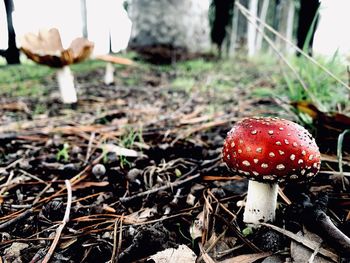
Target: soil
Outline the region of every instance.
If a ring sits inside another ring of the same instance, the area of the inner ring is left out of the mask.
[[[49,76],[43,80],[47,88],[47,97],[2,97],[0,112],[0,180],[1,185],[0,214],[0,253],[4,262],[41,262],[54,242],[54,237],[59,237],[50,262],[116,262],[146,262],[148,257],[167,248],[185,244],[207,263],[209,257],[217,261],[266,251],[276,253],[285,260],[290,260],[290,238],[266,226],[257,230],[248,228],[242,221],[242,204],[247,188],[247,180],[228,170],[221,160],[221,149],[227,132],[233,124],[242,117],[268,115],[297,120],[295,115],[274,98],[255,98],[250,94],[256,83],[273,86],[265,73],[255,71],[254,65],[241,61],[241,68],[250,75],[252,84],[241,84],[239,77],[230,91],[225,93],[201,89],[207,79],[199,77],[194,88],[189,90],[172,87],[171,81],[177,77],[176,66],[165,71],[157,66],[123,68],[116,73],[115,85],[103,85],[103,68],[76,75],[80,101],[75,105],[64,105],[59,102],[55,78]],[[322,172],[311,182],[306,185],[282,185],[284,196],[279,197],[279,207],[275,225],[295,233],[302,229],[303,221],[299,214],[304,211],[301,197],[306,195],[313,203],[320,192],[327,192],[329,199],[327,213],[343,232],[349,236],[349,197],[347,180],[343,188],[342,181],[333,180],[338,166],[336,155],[328,151],[324,158]],[[337,251],[325,241],[322,246],[342,258],[346,258],[343,252]],[[43,114],[32,115],[37,104],[43,104],[48,109]],[[350,162],[349,155],[344,154],[344,171],[348,171]],[[126,85],[124,81],[131,78],[138,79],[133,85]],[[192,237],[194,225],[198,227],[200,235]],[[62,221],[70,204],[67,222]],[[262,260],[271,254],[266,253],[257,260]],[[59,226],[63,226],[63,232],[57,233]],[[67,197],[71,187],[72,199]]]

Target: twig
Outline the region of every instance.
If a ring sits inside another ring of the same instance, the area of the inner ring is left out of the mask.
[[[95,138],[95,132],[92,132],[90,136],[89,143],[88,141],[88,146],[85,159],[84,164],[85,165],[87,164],[89,159],[91,155],[91,151],[93,142]]]
[[[52,243],[45,257],[42,262],[43,263],[47,263],[50,259],[53,254],[56,247],[58,243],[62,232],[66,224],[69,220],[70,210],[71,210],[72,196],[72,191],[71,184],[69,180],[65,180],[65,183],[67,191],[67,203],[65,212],[64,217],[62,221],[56,231],[56,234]]]
[[[259,223],[262,225],[270,228],[282,234],[305,246],[314,251],[319,248],[320,254],[334,261],[334,262],[338,262],[339,259],[337,255],[330,251],[323,248],[320,248],[319,247],[319,243],[308,239],[304,237],[300,236],[297,235],[289,231],[267,223]]]
[[[18,216],[12,219],[11,219],[4,223],[0,224],[0,230],[1,230],[5,229],[13,224],[18,222],[26,218],[32,214],[34,210],[35,209],[31,208],[27,210]]]
[[[112,254],[110,262],[113,263],[117,263],[117,259],[118,260],[116,255],[117,251],[117,231],[119,218],[117,218],[114,223],[113,240],[113,247]]]
[[[149,195],[157,192],[160,191],[166,190],[170,188],[174,188],[193,180],[198,178],[200,175],[199,173],[185,179],[176,181],[163,186],[145,191],[134,195],[129,197],[124,197],[120,198],[120,201],[123,202],[127,202],[136,198],[137,198]]]
[[[0,196],[7,191],[8,187],[10,184],[13,178],[14,174],[14,173],[15,172],[11,171],[5,184],[1,186],[0,192]]]
[[[120,227],[119,234],[118,245],[116,253],[116,263],[118,262],[118,260],[121,248],[122,243],[123,223],[124,215],[123,213],[120,221],[120,224],[119,229]]]
[[[214,216],[215,216],[224,222],[227,227],[236,234],[239,239],[249,247],[253,251],[259,253],[263,251],[260,249],[253,243],[243,236],[237,227],[232,224],[232,223],[227,221],[224,217],[218,214],[214,214]]]
[[[315,258],[318,253],[320,248],[321,248],[322,243],[322,241],[319,245],[314,251],[311,255],[309,259],[308,258],[308,263],[313,263]]]

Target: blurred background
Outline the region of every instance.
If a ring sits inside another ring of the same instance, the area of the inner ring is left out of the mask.
[[[165,0],[160,1],[128,0],[106,0],[101,3],[95,0],[56,1],[52,0],[5,0],[0,3],[0,30],[1,34],[0,43],[1,55],[10,63],[18,63],[18,49],[21,45],[20,38],[28,32],[36,33],[41,29],[54,27],[59,29],[63,45],[68,46],[72,39],[82,36],[95,43],[94,54],[103,54],[111,52],[119,52],[129,47],[144,53],[152,53],[154,61],[182,57],[196,53],[212,53],[224,56],[232,56],[238,50],[246,52],[250,55],[270,50],[271,46],[264,41],[263,32],[284,52],[290,53],[295,51],[289,44],[266,31],[263,24],[266,23],[300,48],[308,48],[308,52],[331,56],[337,52],[346,55],[349,50],[349,37],[345,34],[348,17],[347,12],[350,7],[349,1],[343,0],[332,1],[328,0],[242,0],[235,6],[233,0],[189,0],[185,1]],[[243,8],[248,8],[253,23],[249,23]],[[257,31],[254,22],[259,26]]]

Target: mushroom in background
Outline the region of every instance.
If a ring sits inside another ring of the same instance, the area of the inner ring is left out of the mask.
[[[128,65],[132,65],[133,63],[133,61],[129,59],[125,58],[123,58],[107,54],[105,55],[100,55],[96,56],[96,60],[97,59],[107,62],[106,67],[104,78],[104,83],[107,85],[109,85],[113,83],[114,81],[114,73],[115,69],[113,65],[113,64]]]
[[[247,118],[236,123],[227,135],[222,152],[224,161],[228,167],[249,179],[247,198],[243,219],[244,223],[258,224],[262,222],[274,221],[277,202],[278,187],[278,183],[288,181],[301,182],[309,180],[317,174],[320,168],[320,153],[315,141],[307,130],[301,126],[293,122],[284,119],[265,117],[257,117],[255,118]]]
[[[74,78],[70,69],[69,65],[80,62],[90,57],[94,47],[94,44],[88,40],[80,37],[73,40],[67,49],[63,48],[59,31],[55,28],[47,30],[41,30],[38,34],[30,33],[24,35],[21,41],[21,49],[27,56],[30,59],[37,63],[58,69],[56,75],[61,95],[62,103],[77,103],[77,95],[74,83]]]

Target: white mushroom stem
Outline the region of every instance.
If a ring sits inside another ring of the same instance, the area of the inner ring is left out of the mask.
[[[114,81],[114,69],[115,71],[113,64],[111,62],[107,62],[106,67],[104,79],[104,83],[107,85],[112,84]]]
[[[276,182],[271,184],[267,183],[263,183],[255,181],[249,180],[247,198],[243,219],[244,223],[258,224],[262,222],[274,221],[275,217],[275,212],[277,203],[278,185]]]
[[[69,66],[65,66],[59,69],[58,69],[56,74],[59,87],[61,95],[62,102],[65,103],[76,103],[77,101],[77,96],[75,87],[74,82],[74,78]]]

